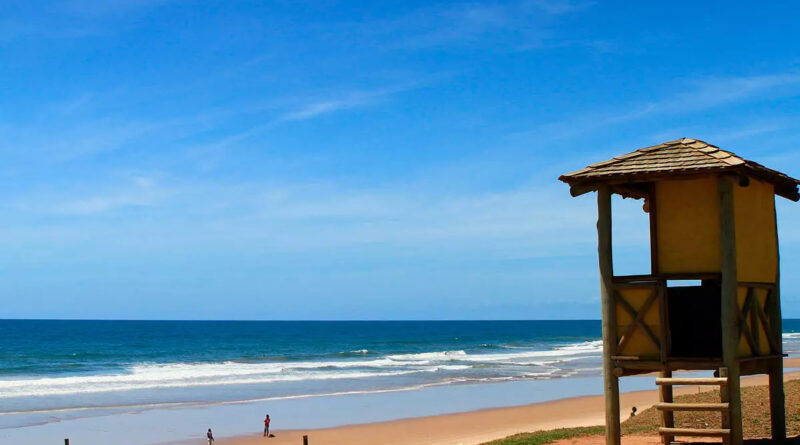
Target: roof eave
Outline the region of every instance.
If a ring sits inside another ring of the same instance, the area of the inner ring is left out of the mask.
[[[775,194],[795,202],[800,201],[800,192],[798,188],[798,181],[786,176],[786,179],[769,174],[741,165],[732,168],[728,167],[705,169],[640,173],[616,174],[587,177],[575,177],[563,175],[557,179],[570,185],[570,195],[576,197],[597,190],[601,184],[618,185],[642,182],[650,182],[665,178],[706,176],[726,172],[735,172],[744,176],[752,176],[771,183],[775,186]]]

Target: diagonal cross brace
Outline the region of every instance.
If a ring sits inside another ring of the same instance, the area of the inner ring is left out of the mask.
[[[644,321],[644,316],[657,298],[657,289],[653,289],[647,299],[638,311],[632,307],[630,303],[624,299],[619,292],[615,292],[616,299],[620,304],[629,314],[633,319],[631,323],[627,328],[626,331],[619,341],[617,349],[620,354],[627,345],[637,328],[641,328],[657,348],[660,350],[661,346],[658,338]]]

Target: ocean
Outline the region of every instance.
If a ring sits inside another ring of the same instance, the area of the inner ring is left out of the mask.
[[[0,428],[16,428],[117,412],[137,412],[163,408],[401,391],[432,387],[529,380],[559,380],[601,374],[600,321],[345,321],[335,322],[289,321],[102,321],[0,320]],[[784,320],[784,346],[788,353],[800,353],[800,320]]]

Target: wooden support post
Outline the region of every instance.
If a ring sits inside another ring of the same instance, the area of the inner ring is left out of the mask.
[[[724,429],[730,429],[730,409],[721,411],[721,427]],[[720,395],[720,402],[725,403],[729,403],[729,390],[727,384],[721,384],[719,389]],[[718,370],[719,377],[728,378],[728,369],[724,367]],[[730,436],[726,436],[723,440],[724,445],[730,445]]]
[[[309,441],[308,442],[308,437],[309,436],[305,435],[303,437],[303,445],[308,445]]]
[[[67,445],[69,445],[70,441],[69,438],[65,438],[64,440],[64,444]]]
[[[659,385],[659,401],[662,403],[673,403],[673,385]],[[674,428],[674,412],[671,410],[661,410],[661,426],[665,428]],[[662,444],[667,445],[674,441],[674,436],[665,434],[660,437],[662,437]],[[672,378],[672,370],[665,370],[660,372],[659,376],[662,378]]]
[[[773,360],[769,367],[769,383],[771,426],[772,440],[784,440],[786,436],[785,409],[785,397],[783,379],[783,358],[779,357]],[[772,332],[765,333],[777,341],[771,342],[779,349],[773,353],[781,355],[783,351],[782,334],[782,321],[780,291],[780,265],[779,240],[777,226],[777,216],[773,201],[773,210],[775,214],[776,272],[775,283],[769,303],[766,309]]]
[[[738,302],[737,258],[736,254],[733,186],[736,179],[723,175],[718,180],[721,268],[721,311],[723,350],[723,361],[727,370],[729,379],[728,386],[728,393],[730,408],[730,437],[731,445],[742,445],[743,441],[740,383],[740,367],[737,357],[741,334],[738,320],[740,312]]]
[[[656,185],[654,182],[649,184],[648,197],[650,232],[650,243],[651,265],[651,274],[655,275],[659,273],[659,263],[658,259],[659,255],[658,249],[657,228],[657,197]]]
[[[597,224],[598,238],[598,251],[601,293],[603,350],[604,391],[605,397],[606,445],[620,445],[620,410],[618,377],[614,373],[614,367],[612,357],[616,352],[617,337],[616,332],[616,304],[614,295],[613,278],[611,199],[610,191],[608,185],[601,185],[598,190],[598,220]]]

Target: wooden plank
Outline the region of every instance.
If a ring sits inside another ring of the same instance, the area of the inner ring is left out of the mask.
[[[606,433],[606,445],[620,445],[621,440],[620,429],[619,379],[614,373],[614,363],[610,356],[616,355],[617,336],[616,331],[616,304],[614,297],[613,276],[611,194],[608,185],[599,185],[597,198],[598,206],[598,220],[597,224],[599,269],[601,281],[602,329],[604,352],[603,357]]]
[[[660,281],[657,286],[657,291],[659,307],[659,321],[660,325],[659,329],[660,343],[661,341],[660,356],[661,362],[666,366],[671,348],[670,338],[669,317],[667,296],[666,281]]]
[[[648,297],[638,311],[634,311],[633,319],[618,343],[617,350],[620,353],[624,353],[624,350],[637,328],[638,327],[647,328],[643,320],[652,303],[656,301],[657,295],[657,289],[654,288]],[[618,291],[614,296],[621,302],[625,299]],[[660,348],[660,344],[656,342],[656,346]],[[632,307],[628,302],[628,307]]]
[[[743,441],[739,364],[737,360],[739,340],[741,335],[738,319],[740,313],[737,300],[738,289],[736,244],[735,239],[734,186],[735,179],[725,175],[720,175],[718,179],[718,195],[720,234],[721,280],[721,313],[723,349],[723,359],[725,366],[728,370],[728,388],[730,408],[730,444],[735,445],[742,445]]]
[[[786,439],[785,405],[785,398],[783,376],[783,358],[774,360],[769,370],[769,383],[771,426],[772,439],[779,442]],[[775,278],[775,286],[768,295],[769,304],[766,309],[771,329],[769,337],[773,343],[771,343],[775,353],[783,355],[782,342],[782,320],[780,298],[780,253],[776,211],[773,197],[773,209],[775,224],[776,273]]]
[[[753,355],[761,355],[760,332],[759,318],[757,314],[758,307],[760,307],[755,291],[755,288],[749,287],[747,293],[751,295],[749,317],[750,326],[749,326],[755,348],[753,351]]]
[[[770,354],[782,355],[778,352],[782,350],[782,338],[776,338],[769,318],[762,307],[757,304],[756,307],[756,311],[764,328],[765,333],[770,346]],[[775,288],[768,290],[765,299],[764,307],[769,309],[771,304],[773,303]]]
[[[720,278],[721,274],[717,272],[701,272],[699,273],[667,273],[659,274],[637,275],[621,275],[613,277],[614,283],[645,282],[650,282],[668,280],[693,280],[716,279]]]
[[[669,385],[673,386],[684,385],[694,385],[713,386],[717,386],[728,383],[728,379],[723,377],[693,378],[662,378],[660,377],[655,380],[656,385]]]
[[[658,434],[665,435],[691,437],[721,437],[731,435],[731,429],[705,429],[683,428],[667,428],[661,427]]]
[[[737,319],[740,335],[744,335],[745,338],[751,351],[751,355],[758,355],[758,347],[751,331],[751,328],[748,324],[748,318],[747,316],[752,306],[751,302],[753,298],[752,288],[749,288],[740,313],[738,306],[738,301],[737,304]]]
[[[668,368],[674,371],[677,370],[714,370],[719,368],[722,364],[722,360],[714,361],[675,361],[669,360],[667,363]],[[626,369],[631,369],[657,371],[663,370],[664,366],[658,357],[653,357],[648,360],[630,361],[616,361],[614,365]]]
[[[739,281],[739,286],[748,287],[760,288],[771,289],[775,287],[775,283],[761,282],[743,282]]]
[[[720,402],[721,403],[658,403],[655,408],[662,411],[723,411],[729,409],[729,404]]]
[[[649,326],[640,320],[637,323],[637,317],[638,313],[625,299],[620,297],[617,301],[629,314],[633,319],[633,323],[640,327],[654,344],[659,351],[661,346],[659,341],[657,337],[650,328]],[[652,301],[649,297],[648,301],[652,304]],[[652,293],[650,297],[653,297]]]
[[[729,390],[727,384],[721,385],[719,390],[720,398],[720,403],[725,403],[729,405]],[[721,412],[721,425],[723,429],[730,429],[730,409]],[[723,367],[718,370],[718,375],[723,378],[728,378],[728,372],[727,368]],[[730,445],[730,437],[728,437],[723,439],[724,445]]]
[[[668,385],[659,386],[659,405],[669,405],[673,404],[673,387]],[[674,428],[674,413],[671,411],[661,411],[661,427],[668,428]],[[662,436],[662,443],[665,445],[670,445],[674,439],[673,435],[666,434]],[[659,373],[661,378],[668,379],[672,377],[672,370],[666,369]]]
[[[657,281],[646,281],[624,282],[618,282],[614,282],[615,289],[629,289],[634,288],[639,289],[646,288],[650,288],[654,287],[657,283]]]
[[[713,280],[720,279],[721,275],[719,272],[700,272],[698,273],[669,273],[659,274],[658,278],[662,280]]]
[[[788,356],[788,354],[772,354],[768,355],[764,355],[752,357],[742,357],[738,359],[739,362],[758,361],[768,360],[772,359],[783,358]]]
[[[654,182],[648,183],[648,198],[649,212],[650,234],[650,245],[651,267],[651,274],[659,274],[659,253],[657,236],[658,232],[657,227],[657,205],[656,186]]]
[[[622,275],[618,276],[614,276],[613,279],[615,283],[624,283],[643,282],[647,282],[651,284],[659,279],[654,275]]]

